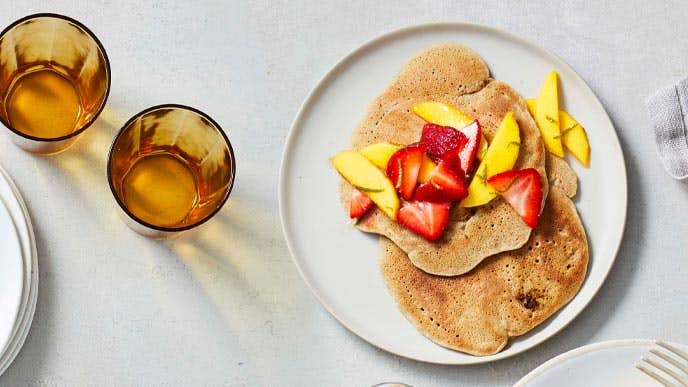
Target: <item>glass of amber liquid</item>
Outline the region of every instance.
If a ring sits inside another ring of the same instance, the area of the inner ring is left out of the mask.
[[[162,238],[200,225],[216,214],[227,200],[233,184],[235,172],[235,160],[232,146],[220,126],[207,115],[198,110],[180,105],[161,105],[146,109],[129,120],[115,137],[109,153],[107,171],[108,181],[113,194],[124,214],[125,222],[134,230],[148,237]]]
[[[106,53],[102,45],[90,30],[77,21],[65,16],[53,14],[35,14],[17,20],[0,33],[0,121],[8,128],[12,140],[19,146],[28,151],[44,154],[54,154],[66,149],[93,123],[105,105],[110,86],[110,68]]]

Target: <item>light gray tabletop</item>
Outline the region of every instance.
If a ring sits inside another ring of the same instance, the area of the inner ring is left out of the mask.
[[[90,27],[105,45],[112,64],[113,86],[105,113],[74,147],[62,155],[45,158],[25,153],[0,136],[0,163],[13,176],[29,205],[37,236],[41,284],[36,316],[24,349],[0,381],[2,386],[258,385],[366,386],[395,379],[419,386],[474,385],[510,385],[546,359],[578,346],[607,339],[659,338],[688,343],[688,242],[688,186],[671,180],[659,165],[644,105],[646,95],[688,73],[688,2],[604,1],[565,2],[531,1],[332,2],[117,1],[26,1],[3,1],[0,26],[33,12],[48,11],[71,15]],[[284,243],[278,218],[277,185],[282,149],[291,122],[305,96],[333,64],[366,40],[399,27],[435,21],[464,21],[491,25],[525,37],[561,56],[588,82],[607,109],[615,125],[625,153],[629,180],[629,203],[626,233],[617,261],[600,293],[570,326],[540,346],[513,358],[481,366],[459,367],[422,364],[380,351],[346,330],[319,305],[297,273]],[[218,217],[194,234],[172,241],[153,241],[132,233],[119,218],[105,178],[106,154],[114,134],[127,118],[145,107],[167,102],[188,104],[207,112],[225,128],[236,150],[238,169],[236,184],[229,202]]]

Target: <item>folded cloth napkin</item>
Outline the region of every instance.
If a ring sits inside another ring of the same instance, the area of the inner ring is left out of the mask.
[[[688,178],[688,139],[687,135],[688,119],[688,77],[673,85],[661,89],[647,99],[646,105],[654,128],[657,150],[666,171],[675,179],[683,180]]]

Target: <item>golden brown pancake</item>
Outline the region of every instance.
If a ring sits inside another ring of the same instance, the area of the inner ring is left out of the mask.
[[[381,238],[382,256],[380,264],[382,276],[399,309],[420,332],[438,344],[456,350],[479,356],[497,353],[506,345],[509,338],[524,334],[542,322],[571,300],[578,291],[585,277],[589,256],[586,236],[573,203],[559,188],[552,187],[538,225],[533,231],[527,244],[517,250],[502,253],[485,260],[469,273],[454,277],[442,277],[429,274],[415,267],[404,252],[387,238]]]
[[[578,187],[577,180],[577,176],[566,160],[563,159],[548,153],[546,159],[546,169],[550,186],[555,186],[559,188],[570,198],[572,198],[576,195]]]
[[[536,168],[542,176],[543,192],[543,206],[549,190],[545,172],[545,150],[539,131],[520,95],[505,83],[489,79],[489,69],[478,55],[466,47],[454,45],[442,45],[423,51],[409,61],[400,73],[370,106],[365,117],[352,135],[352,148],[358,149],[377,142],[386,141],[404,145],[419,141],[424,121],[411,112],[413,104],[426,101],[436,101],[452,104],[463,112],[479,120],[486,138],[491,141],[506,112],[513,111],[520,128],[521,146],[515,169]],[[406,229],[403,225],[391,220],[375,208],[359,220],[357,227],[364,231],[384,235],[398,245],[418,268],[432,274],[450,276],[466,273],[486,258],[494,254],[519,248],[528,240],[531,231],[509,204],[497,197],[490,204],[474,209],[463,209],[455,205],[443,237],[439,241],[431,242]],[[351,189],[350,184],[343,182],[340,191],[342,204],[348,210]]]

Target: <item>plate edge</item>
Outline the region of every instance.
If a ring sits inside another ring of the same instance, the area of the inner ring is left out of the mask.
[[[573,358],[589,353],[599,349],[604,349],[627,346],[642,345],[652,345],[661,340],[653,339],[618,339],[605,341],[589,344],[569,350],[550,359],[541,364],[531,371],[512,386],[515,387],[524,387],[545,372],[555,366]],[[683,347],[684,345],[669,341],[666,342],[679,347]]]

